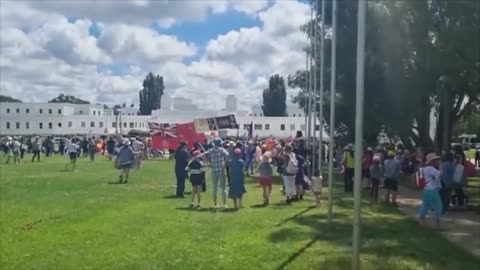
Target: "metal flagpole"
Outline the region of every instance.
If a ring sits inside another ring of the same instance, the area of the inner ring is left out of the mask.
[[[308,116],[308,105],[310,101],[309,90],[308,81],[309,83],[308,74],[309,70],[308,63],[309,65],[308,58],[309,58],[308,54],[308,50],[306,50],[306,56],[305,83],[305,90],[304,94],[305,94],[304,98],[305,98],[304,108],[304,112],[305,122],[303,132],[304,132],[304,136],[307,137]]]
[[[330,126],[329,139],[329,158],[328,181],[329,188],[328,195],[328,222],[331,223],[333,218],[333,168],[334,146],[335,145],[334,140],[335,114],[335,107],[336,85],[336,42],[337,20],[337,0],[333,0],[332,13],[332,23],[331,56],[331,75],[330,98],[330,121],[329,128]]]
[[[309,61],[309,65],[310,67],[308,75],[309,76],[308,93],[309,97],[308,112],[308,134],[307,141],[309,145],[310,146],[311,146],[312,130],[311,128],[312,124],[312,85],[313,77],[312,69],[313,43],[314,45],[313,40],[314,39],[313,34],[313,30],[311,30],[310,36],[310,40]],[[313,27],[313,8],[312,6],[311,11],[310,21]]]
[[[322,0],[322,15],[320,41],[320,58],[321,56],[320,63],[320,101],[319,124],[319,138],[320,136],[319,145],[319,152],[318,165],[320,171],[321,169],[323,157],[322,155],[323,141],[323,106],[324,84],[324,38],[325,30],[324,32],[325,24],[325,0]]]
[[[314,18],[314,43],[313,52],[312,56],[314,65],[312,66],[313,74],[313,105],[312,103],[313,109],[313,130],[312,134],[313,138],[312,147],[312,168],[315,168],[317,157],[316,136],[317,114],[317,76],[318,58],[317,60],[318,54],[318,33],[317,29],[318,25],[318,4],[319,0],[316,0],[316,10]]]
[[[360,245],[361,199],[361,183],[362,173],[363,137],[364,91],[364,75],[365,53],[365,38],[366,16],[366,0],[359,0],[358,5],[357,53],[356,78],[356,113],[355,136],[355,159],[354,182],[354,213],[353,218],[352,267],[353,270],[358,270],[360,267]]]

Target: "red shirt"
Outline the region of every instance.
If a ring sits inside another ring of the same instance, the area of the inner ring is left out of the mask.
[[[372,164],[373,166],[373,153],[368,151],[369,152],[365,152],[364,154],[362,167],[365,169],[369,169]]]

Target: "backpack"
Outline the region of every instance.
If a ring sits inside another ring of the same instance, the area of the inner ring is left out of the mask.
[[[299,169],[298,168],[298,160],[296,158],[295,154],[290,154],[289,157],[289,161],[286,168],[286,172],[290,174],[295,175],[297,174]]]
[[[418,188],[422,189],[426,186],[426,182],[424,177],[423,174],[423,169],[419,167],[416,173],[416,184]]]

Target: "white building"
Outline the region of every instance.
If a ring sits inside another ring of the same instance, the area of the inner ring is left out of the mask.
[[[251,123],[253,123],[254,131],[254,136],[265,137],[271,136],[283,138],[295,135],[297,130],[305,131],[305,118],[302,111],[294,106],[288,106],[289,117],[264,117],[260,106],[254,106],[251,112],[240,111],[230,112],[232,108],[237,108],[236,97],[226,99],[225,110],[220,111],[201,109],[194,105],[191,99],[179,98],[171,99],[167,96],[162,99],[162,106],[160,110],[153,110],[151,116],[139,116],[136,108],[120,108],[116,116],[112,109],[105,109],[102,105],[55,103],[0,103],[0,135],[93,135],[126,134],[131,130],[144,131],[149,131],[147,122],[152,121],[162,123],[184,123],[191,122],[195,119],[206,118],[235,114],[240,130],[226,130],[228,135],[233,136],[246,134]],[[324,131],[324,139],[328,139],[327,133]]]
[[[0,135],[64,135],[87,134],[96,135],[121,133],[126,134],[131,130],[149,131],[147,123],[151,116],[128,115],[128,112],[124,115],[115,116],[112,109],[104,109],[102,105],[82,104],[52,103],[0,103]]]

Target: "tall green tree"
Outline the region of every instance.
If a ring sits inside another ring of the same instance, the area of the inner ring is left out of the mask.
[[[269,81],[269,87],[263,91],[263,104],[262,108],[264,116],[268,116],[281,117],[287,115],[286,96],[286,88],[284,80],[280,75],[276,74],[271,77]]]
[[[404,143],[412,143],[429,147],[433,146],[433,141],[430,137],[430,116],[432,109],[439,111],[446,110],[450,113],[449,122],[450,130],[461,117],[472,113],[472,106],[480,100],[479,78],[480,48],[479,24],[480,20],[480,6],[470,1],[450,1],[430,0],[408,1],[391,1],[382,0],[369,2],[367,12],[365,83],[365,129],[364,137],[367,143],[375,143],[377,134],[383,130],[391,137],[400,137]],[[356,27],[357,1],[339,1],[338,14],[337,59],[337,93],[336,100],[337,118],[336,129],[341,126],[345,126],[352,141],[354,132],[356,41],[357,31]],[[325,67],[326,67],[325,84],[326,94],[324,108],[324,116],[329,119],[329,77],[330,58],[329,53],[331,45],[327,36]],[[305,71],[298,71],[289,77],[289,86],[303,88]],[[442,141],[441,134],[443,120],[441,112],[436,120],[437,131],[435,141]],[[305,93],[302,89],[293,100],[303,107]],[[327,28],[331,18],[331,3],[327,1],[326,18]],[[308,34],[313,26],[311,22],[301,28]],[[440,99],[443,92],[449,94],[448,99]],[[445,105],[441,100],[448,100]]]
[[[164,80],[162,76],[156,75],[150,72],[146,77],[143,82],[143,89],[139,91],[140,108],[140,115],[151,115],[152,110],[161,109],[161,98],[164,92]]]
[[[64,95],[62,92],[61,94],[54,98],[48,101],[48,103],[62,103],[79,104],[90,104],[90,102],[76,97],[71,95]]]
[[[0,102],[5,102],[18,103],[22,103],[22,101],[18,99],[13,98],[9,96],[0,95]]]

